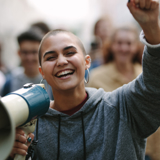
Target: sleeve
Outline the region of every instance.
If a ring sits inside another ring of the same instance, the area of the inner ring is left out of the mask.
[[[160,125],[160,44],[156,45],[151,45],[147,43],[143,34],[144,33],[141,33],[140,38],[142,42],[146,45],[144,49],[142,67],[143,65],[143,70],[142,74],[138,76],[135,80],[131,82],[127,85],[125,85],[117,90],[116,94],[118,99],[120,116],[122,118],[127,122],[132,129],[132,131],[140,136],[140,137],[145,138],[157,130]]]

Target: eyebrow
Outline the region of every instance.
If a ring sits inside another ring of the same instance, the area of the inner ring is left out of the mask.
[[[77,50],[77,48],[73,46],[68,46],[64,48],[63,51],[67,50],[68,49],[73,48]]]
[[[77,49],[77,48],[73,46],[68,46],[64,48],[63,51],[67,50],[71,48],[72,48],[76,49],[77,52]],[[45,54],[43,55],[43,59],[47,54],[57,53],[54,51],[49,51],[45,52]]]

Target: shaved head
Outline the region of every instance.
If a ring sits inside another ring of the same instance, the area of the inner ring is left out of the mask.
[[[54,30],[53,30],[47,33],[43,38],[40,44],[38,54],[39,52],[39,63],[41,67],[41,59],[42,53],[41,52],[43,44],[46,39],[51,36],[54,36],[60,33],[68,34],[74,36],[76,41],[77,41],[77,43],[81,49],[84,55],[86,55],[86,52],[84,47],[80,39],[75,35],[71,32],[66,30],[58,29]]]

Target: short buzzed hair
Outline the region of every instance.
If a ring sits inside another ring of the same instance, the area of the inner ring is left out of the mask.
[[[52,35],[56,35],[60,33],[65,33],[70,34],[74,36],[75,36],[75,37],[77,40],[77,42],[81,49],[84,55],[86,55],[86,52],[84,47],[80,39],[75,35],[71,32],[66,30],[60,29],[55,29],[57,30],[53,30],[47,33],[43,38],[39,46],[38,57],[39,55],[39,63],[41,67],[41,53],[42,55],[41,50],[43,43],[45,40],[46,39]]]

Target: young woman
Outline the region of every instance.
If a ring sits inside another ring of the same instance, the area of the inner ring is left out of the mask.
[[[153,45],[156,44],[160,44],[160,27],[158,23],[158,1],[149,0],[143,1],[145,0],[136,1],[132,0],[128,5],[131,12],[143,29],[147,42],[145,40],[142,34],[142,40],[147,46],[144,51],[143,67],[144,69],[143,74],[134,81],[128,85],[126,85],[113,92],[108,93],[100,89],[85,88],[84,83],[84,72],[90,65],[90,57],[85,55],[81,42],[70,32],[58,30],[49,32],[44,38],[41,43],[39,52],[40,60],[40,71],[42,75],[52,87],[53,93],[55,100],[51,103],[50,108],[46,114],[39,119],[39,142],[36,148],[37,159],[43,160],[58,159],[82,160],[87,159],[89,160],[94,159],[102,160],[107,159],[111,160],[114,159],[122,160],[126,159],[141,160],[144,158],[145,144],[145,138],[155,131],[160,124],[160,103],[159,99],[160,89],[159,79],[160,75],[160,58],[159,54],[160,50],[160,45]],[[27,148],[24,147],[23,142],[27,140],[23,137],[23,131],[18,130],[16,136],[16,142],[11,154],[12,157],[15,153],[26,154]],[[154,32],[153,32],[147,28],[152,28]],[[135,7],[139,4],[139,8]],[[149,12],[145,12],[147,8]],[[29,135],[33,138],[32,134]]]
[[[137,30],[128,26],[129,27],[122,27],[117,29],[114,33],[110,40],[106,41],[103,48],[104,61],[105,63],[91,72],[90,80],[87,86],[90,87],[98,88],[102,88],[106,91],[112,91],[123,85],[128,83],[134,79],[142,72],[141,61],[140,54],[142,57],[142,51],[140,43],[138,39],[138,34]]]

